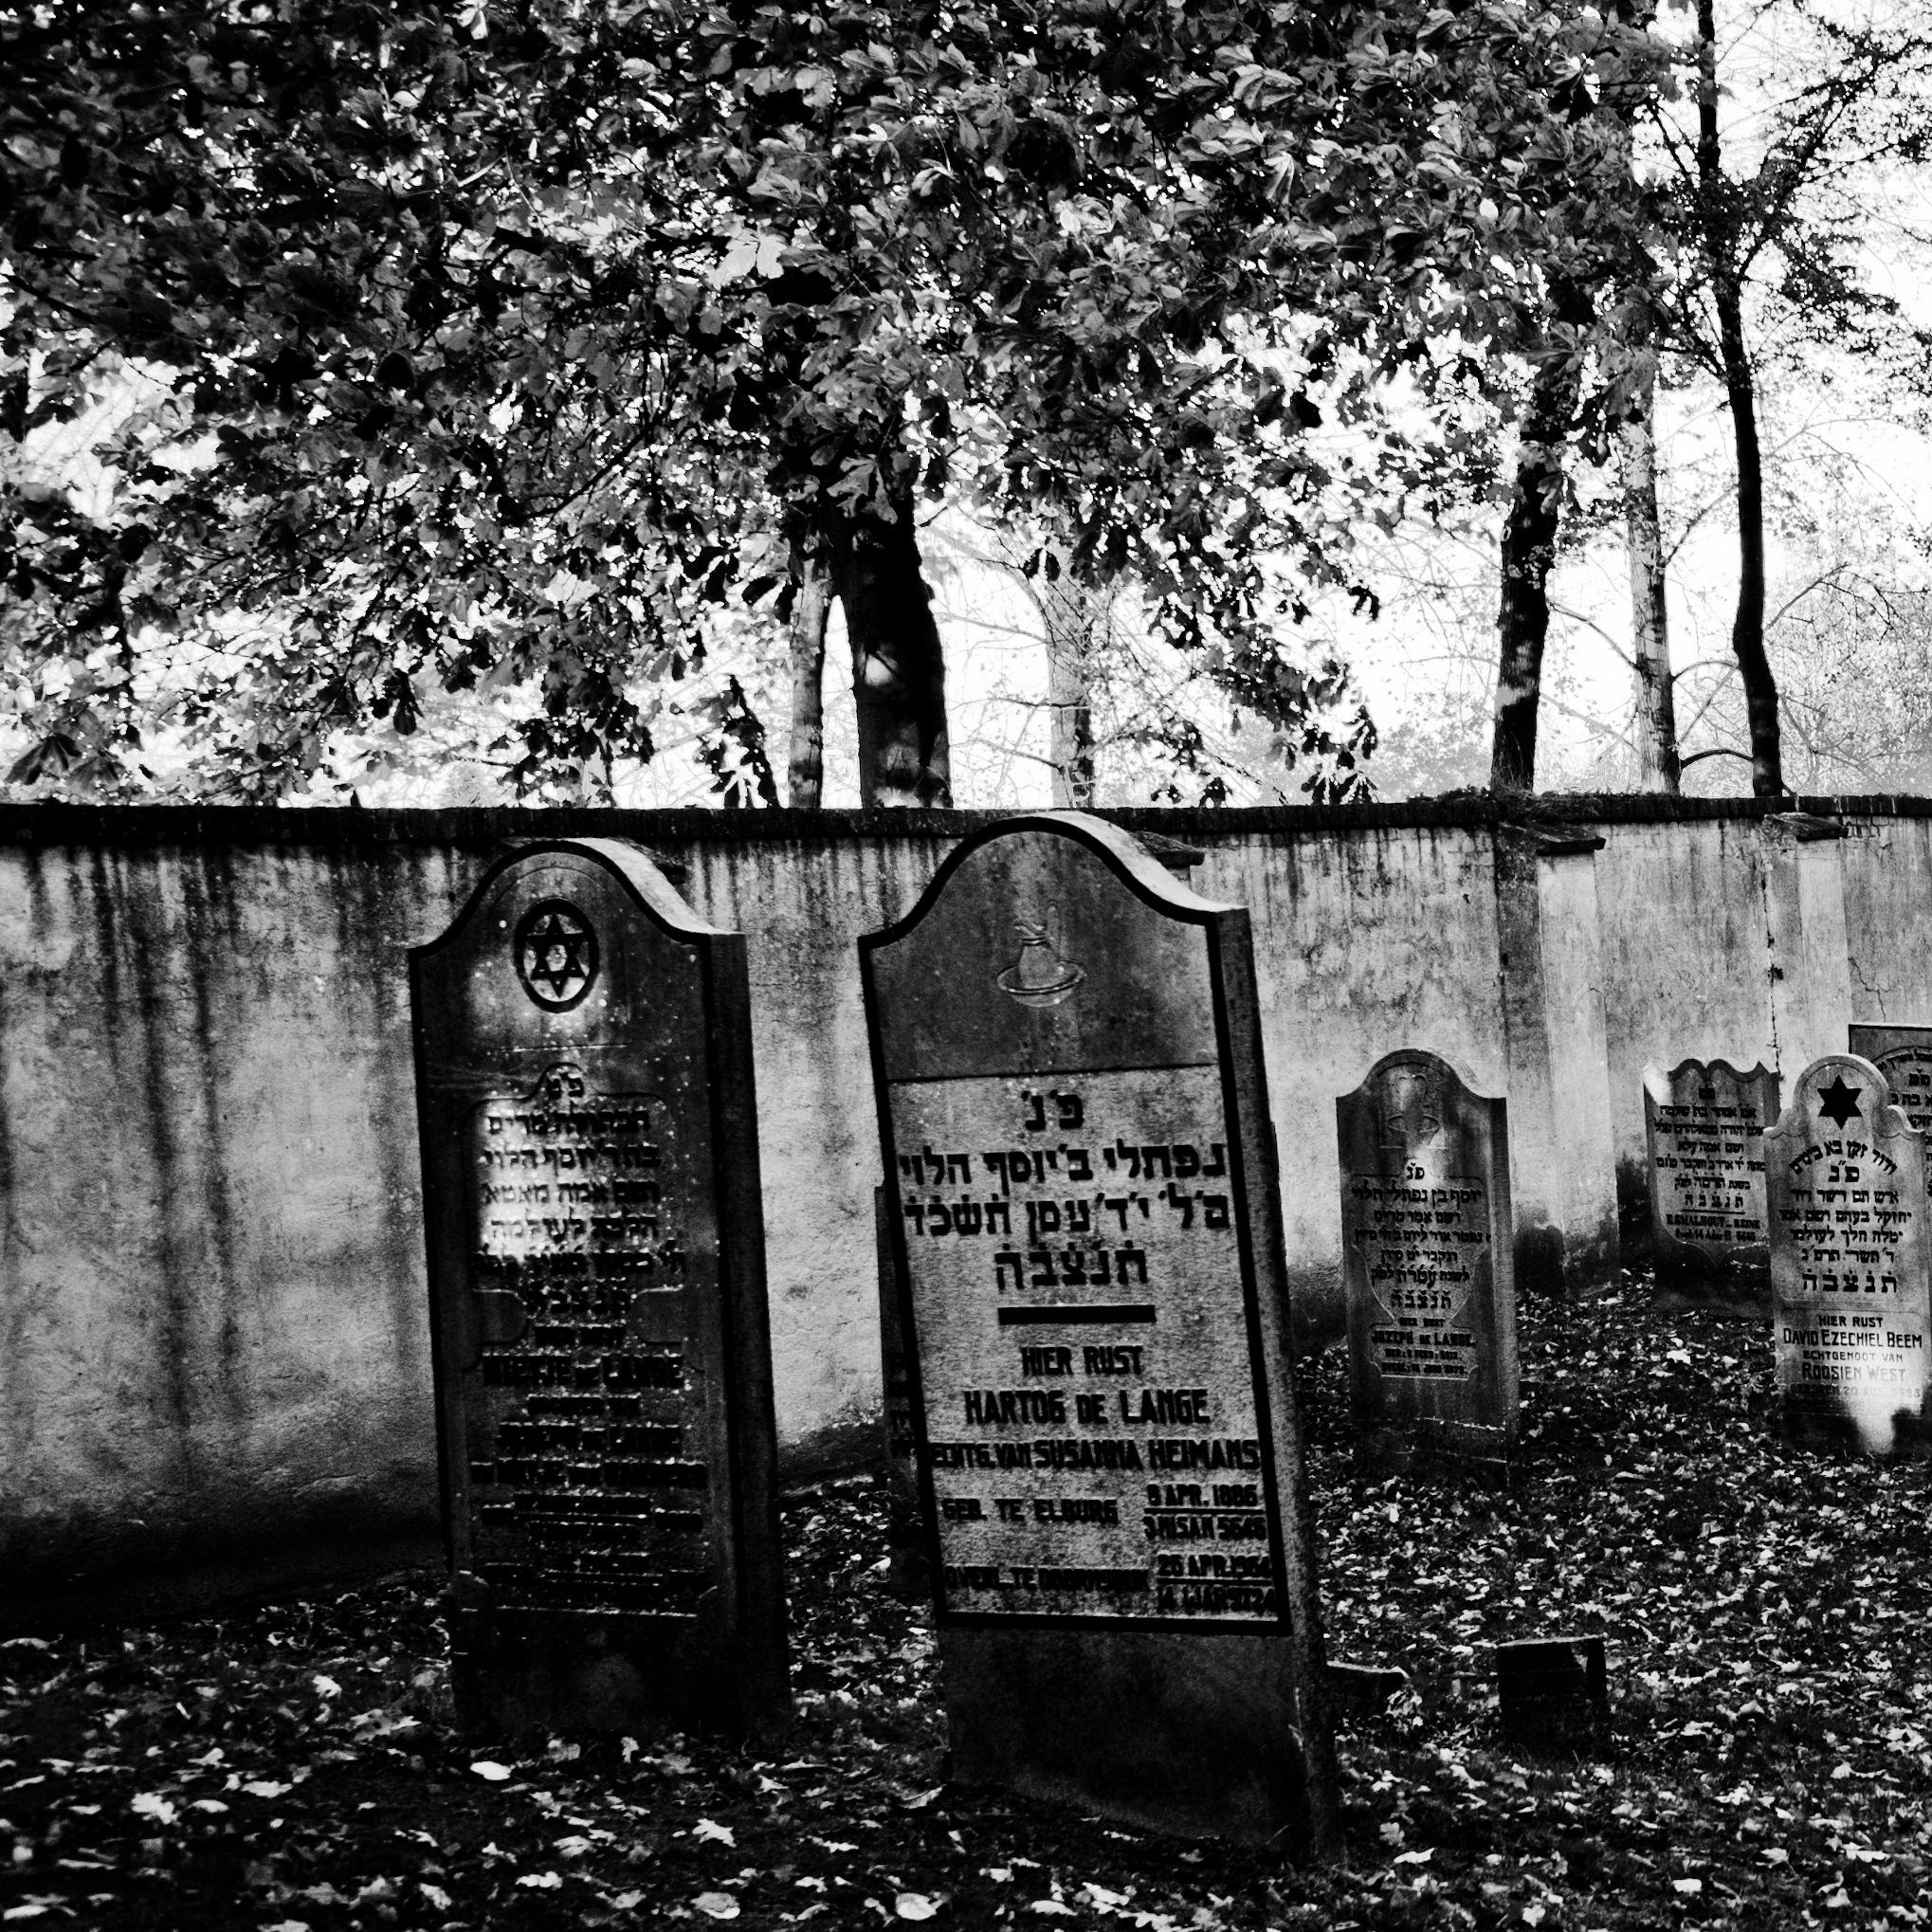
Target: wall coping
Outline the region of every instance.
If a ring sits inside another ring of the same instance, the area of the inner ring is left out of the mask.
[[[841,811],[483,807],[444,808],[285,807],[267,805],[108,805],[46,802],[0,805],[0,845],[19,847],[244,845],[298,846],[487,845],[513,838],[626,835],[648,843],[738,845],[952,840],[1013,813],[921,810]],[[1859,817],[1932,818],[1932,798],[1885,794],[1688,798],[1639,793],[1495,795],[1474,793],[1433,798],[1334,806],[1108,809],[1095,814],[1126,829],[1189,844],[1257,836],[1293,837],[1340,830],[1453,829],[1544,829],[1570,826],[1723,820],[1753,822],[1795,812],[1833,819]]]

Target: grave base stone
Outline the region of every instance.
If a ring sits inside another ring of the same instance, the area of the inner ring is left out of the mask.
[[[1533,1748],[1585,1749],[1600,1747],[1607,1740],[1609,1725],[1606,1644],[1601,1634],[1508,1641],[1496,1646],[1500,1723],[1505,1738]]]
[[[1373,1717],[1385,1709],[1398,1695],[1412,1687],[1408,1674],[1400,1668],[1331,1661],[1328,1669],[1330,1691],[1338,1721]]]

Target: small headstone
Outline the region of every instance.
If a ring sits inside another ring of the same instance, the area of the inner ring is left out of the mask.
[[[1744,1073],[1724,1061],[1685,1060],[1668,1073],[1654,1066],[1645,1069],[1644,1082],[1653,1251],[1659,1269],[1721,1278],[1762,1277],[1769,1262],[1762,1135],[1779,1113],[1779,1076],[1760,1064]]]
[[[1516,1441],[1520,1412],[1506,1103],[1474,1093],[1449,1063],[1431,1052],[1405,1048],[1379,1060],[1358,1089],[1337,1099],[1352,1396],[1358,1439],[1371,1460],[1396,1461],[1416,1449],[1479,1456],[1500,1456]]]
[[[930,1590],[917,1467],[911,1386],[901,1328],[900,1297],[892,1226],[892,1194],[883,1186],[875,1190],[875,1225],[878,1256],[887,1517],[888,1582],[895,1595],[909,1602],[928,1600]]]
[[[531,846],[492,868],[445,937],[410,955],[440,1443],[450,1560],[452,1679],[459,1726],[470,1736],[704,1727],[738,1735],[771,1729],[789,1710],[759,1180],[743,939],[700,922],[642,851],[611,840]]]
[[[1789,1105],[1765,1139],[1770,1227],[1775,1350],[1782,1426],[1795,1439],[1886,1453],[1923,1441],[1928,1386],[1932,1386],[1932,1249],[1928,1249],[1924,1140],[1892,1102],[1885,1078],[1869,1060],[1833,1053],[1812,1063],[1796,1080]]]
[[[1122,833],[1083,813],[1016,817],[964,839],[907,919],[860,943],[904,1301],[902,1321],[955,1777],[1059,1799],[1155,1830],[1328,1845],[1336,1793],[1286,1321],[1281,1234],[1247,913],[1199,898]]]
[[[1923,1135],[1932,1130],[1932,1028],[1877,1024],[1850,1025],[1848,1048],[1852,1054],[1871,1061],[1885,1075],[1895,1103],[1902,1109],[1911,1126]]]
[[[1583,1635],[1512,1641],[1496,1645],[1500,1721],[1504,1737],[1534,1748],[1588,1749],[1604,1743],[1609,1724],[1606,1645],[1602,1635]]]

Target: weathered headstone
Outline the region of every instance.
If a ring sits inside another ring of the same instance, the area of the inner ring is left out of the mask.
[[[1812,1063],[1796,1080],[1788,1107],[1765,1136],[1776,1357],[1783,1427],[1795,1438],[1886,1453],[1923,1439],[1932,1334],[1924,1141],[1892,1102],[1883,1074],[1863,1057],[1831,1054]]]
[[[904,1300],[902,1321],[956,1777],[1056,1797],[1153,1828],[1260,1841],[1283,1832],[1322,1850],[1334,1828],[1334,1775],[1287,1327],[1279,1213],[1247,916],[1178,885],[1126,835],[1083,813],[1006,820],[961,842],[908,918],[860,944]]]
[[[1884,1024],[1853,1024],[1849,1027],[1849,1051],[1872,1062],[1886,1077],[1895,1103],[1903,1110],[1910,1125],[1922,1135],[1932,1131],[1932,1028]]]
[[[1644,1085],[1654,1257],[1661,1269],[1722,1278],[1762,1276],[1769,1264],[1762,1134],[1779,1114],[1779,1075],[1760,1065],[1742,1072],[1724,1061],[1685,1060],[1668,1074],[1655,1065],[1645,1069]]]
[[[1352,1397],[1359,1443],[1371,1460],[1398,1460],[1416,1449],[1493,1457],[1506,1451],[1519,1432],[1520,1404],[1506,1102],[1475,1094],[1450,1064],[1432,1052],[1404,1048],[1379,1060],[1358,1089],[1337,1099]]]
[[[445,937],[410,955],[441,1455],[450,1565],[452,1677],[459,1724],[469,1735],[702,1726],[742,1735],[781,1722],[789,1707],[759,1180],[743,939],[701,923],[642,851],[610,840],[532,845],[493,867]]]

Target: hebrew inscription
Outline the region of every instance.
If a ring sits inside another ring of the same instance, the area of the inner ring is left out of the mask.
[[[1654,1242],[1662,1260],[1701,1260],[1713,1267],[1753,1261],[1762,1267],[1768,1241],[1762,1135],[1778,1114],[1778,1076],[1760,1066],[1743,1073],[1724,1062],[1685,1061],[1668,1074],[1654,1066],[1646,1070],[1644,1085]]]
[[[1892,1448],[1898,1412],[1920,1413],[1928,1383],[1928,1342],[1932,1342],[1932,1285],[1928,1285],[1923,1141],[1891,1103],[1886,1082],[1869,1061],[1834,1054],[1814,1063],[1798,1078],[1791,1104],[1765,1140],[1770,1191],[1776,1360],[1788,1420],[1800,1427],[1833,1418],[1854,1431],[1867,1449]]]
[[[475,1190],[477,1242],[472,1263],[483,1341],[472,1397],[470,1473],[477,1567],[508,1605],[608,1607],[688,1614],[702,1587],[707,1467],[686,1453],[683,1411],[685,1254],[665,1223],[659,1175],[665,1114],[652,1093],[597,1094],[575,1065],[550,1066],[529,1092],[487,1097],[470,1111],[465,1140]]]
[[[1045,1084],[1009,1077],[904,1084],[892,1095],[899,1177],[910,1279],[920,1309],[926,1438],[949,1607],[989,1613],[1278,1619],[1275,1563],[1263,1495],[1265,1463],[1217,1066],[1084,1074]]]

